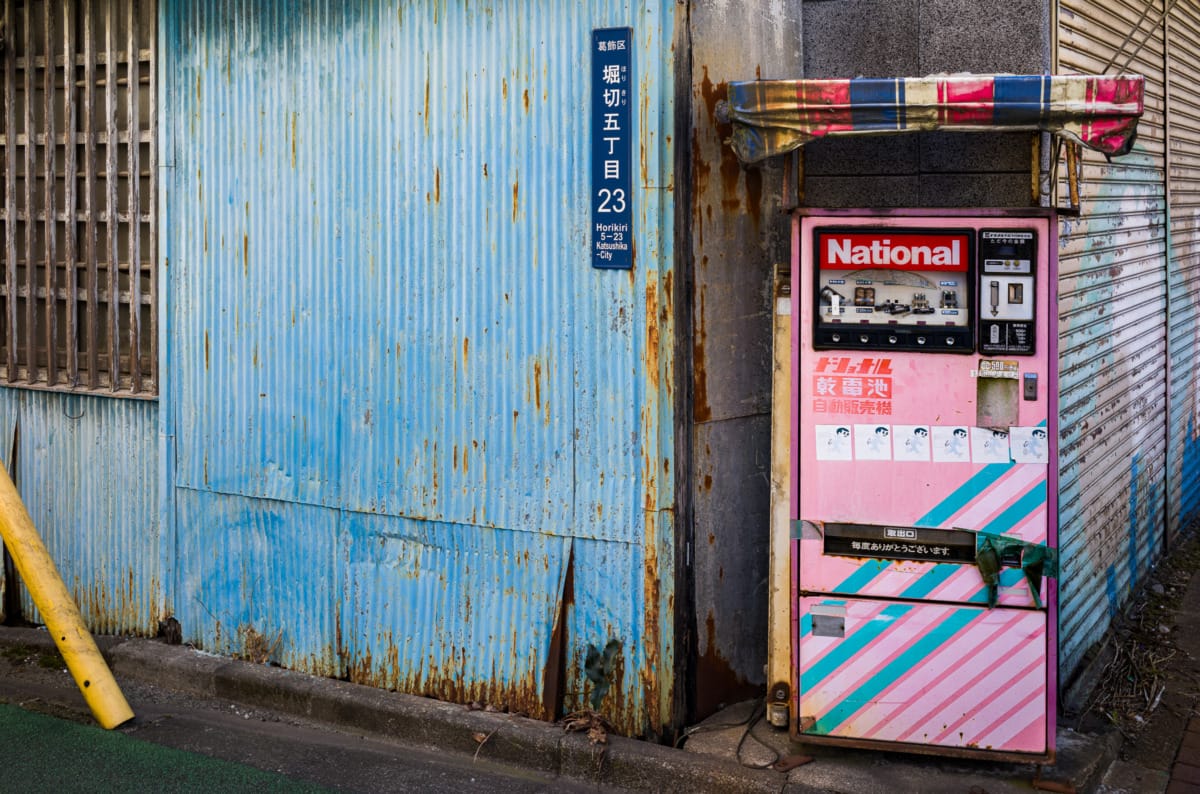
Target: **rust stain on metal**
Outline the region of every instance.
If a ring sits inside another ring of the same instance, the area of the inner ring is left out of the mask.
[[[762,172],[758,167],[744,170],[746,194],[747,198],[747,212],[750,216],[756,230],[760,227],[762,207],[763,181]]]
[[[660,623],[661,586],[660,569],[658,558],[658,517],[656,511],[646,511],[645,516],[645,535],[643,543],[645,558],[643,572],[643,598],[645,623],[643,637],[644,658],[638,673],[641,689],[643,708],[647,711],[641,723],[653,726],[656,731],[659,727],[659,707],[664,676],[668,675],[659,657],[663,629]],[[613,677],[616,682],[623,681],[623,675]],[[648,490],[653,490],[656,486],[648,484]],[[625,654],[621,654],[621,662]]]
[[[248,234],[244,233],[243,236],[243,268],[244,276],[248,277],[249,262],[248,245]]]
[[[532,383],[536,408],[540,411],[542,406],[541,393],[541,379],[542,369],[540,359],[534,358],[532,367],[533,383]]]
[[[506,101],[508,98],[508,84],[506,78],[502,78],[502,98]]]
[[[693,359],[694,421],[699,422],[709,421],[712,415],[710,406],[707,401],[706,362],[705,345],[706,341],[705,320],[705,305],[706,287],[702,284],[699,293],[699,310],[696,317],[696,323],[693,346]]]
[[[722,185],[722,207],[728,214],[738,211],[742,205],[738,190],[738,186],[743,169],[731,147],[722,146],[720,170]]]
[[[512,220],[514,223],[518,221],[519,205],[519,180],[514,180],[512,187]]]
[[[291,113],[291,138],[290,142],[291,150],[291,167],[294,171],[297,161],[297,140],[298,112]]]
[[[434,192],[434,203],[440,204],[440,168],[435,167]]]
[[[690,718],[696,722],[716,712],[721,704],[762,696],[761,687],[747,682],[740,677],[717,651],[717,644],[715,636],[715,618],[711,610],[707,615],[705,623],[706,649],[705,653],[696,659],[695,713]]]
[[[530,105],[528,88],[522,91],[523,95],[523,102],[524,110],[527,114],[529,111]]]
[[[210,368],[210,338],[209,333],[206,329],[204,337],[204,346],[205,368],[207,372]]]
[[[116,588],[111,590],[102,582],[96,582],[86,588],[76,576],[71,591],[90,628],[95,632],[111,634],[127,633],[151,636],[156,633],[158,627],[153,608],[148,604],[149,594],[157,591],[157,580],[151,580],[151,587],[145,599],[140,599],[137,586],[138,577],[132,568],[128,568],[124,576],[115,576],[115,581],[119,583]]]
[[[647,324],[646,333],[646,375],[648,379],[648,384],[652,389],[657,389],[659,385],[660,336],[659,323],[659,308],[657,286],[652,280],[646,284],[645,295],[646,319]]]
[[[549,718],[536,673],[531,671],[517,680],[502,685],[492,681],[464,681],[463,671],[468,668],[467,649],[447,647],[441,655],[432,649],[416,669],[402,667],[399,650],[390,632],[381,639],[384,645],[383,659],[376,660],[367,650],[347,662],[347,672],[350,682],[462,704],[478,704],[495,711],[521,714],[544,719]],[[438,658],[446,660],[440,664],[433,662]]]
[[[732,134],[732,126],[727,123],[719,123],[716,118],[716,107],[718,102],[727,96],[727,82],[713,84],[709,77],[707,67],[702,67],[703,75],[700,88],[710,127],[715,134],[715,140],[719,148],[721,162],[720,167],[723,191],[722,206],[728,212],[737,211],[741,205],[737,189],[742,170],[739,162],[731,147],[720,144]],[[693,140],[693,163],[697,177],[696,197],[698,202],[703,202],[709,171],[700,141]],[[761,175],[757,182],[757,189],[761,200]]]

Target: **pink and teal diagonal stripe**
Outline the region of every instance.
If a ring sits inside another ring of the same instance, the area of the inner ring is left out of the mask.
[[[1033,753],[1046,750],[1045,612],[1022,610],[990,610],[960,605],[801,599],[800,688],[800,718],[807,734]],[[810,610],[814,603],[845,608],[845,637],[813,636]]]

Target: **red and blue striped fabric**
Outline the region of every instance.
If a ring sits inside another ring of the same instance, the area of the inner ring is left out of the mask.
[[[733,124],[731,143],[740,160],[751,163],[794,150],[815,139],[833,135],[854,135],[933,130],[1041,130],[1052,132],[1110,156],[1127,153],[1133,145],[1137,122],[1144,109],[1144,78],[1136,75],[1106,76],[1068,75],[976,75],[964,74],[908,78],[869,78],[822,80],[774,80],[731,83],[721,117]]]

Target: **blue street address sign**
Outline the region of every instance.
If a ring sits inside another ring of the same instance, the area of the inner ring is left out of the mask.
[[[593,267],[609,269],[628,269],[633,267],[632,194],[633,161],[632,156],[633,126],[631,92],[633,83],[632,62],[632,28],[609,28],[592,30],[592,95],[590,129],[592,144],[591,183],[591,246]]]

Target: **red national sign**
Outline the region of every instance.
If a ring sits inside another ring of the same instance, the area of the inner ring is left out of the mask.
[[[826,230],[818,233],[820,267],[824,269],[850,270],[872,268],[927,271],[966,271],[968,267],[970,234],[966,232],[908,232],[900,230],[858,231],[840,231]]]

